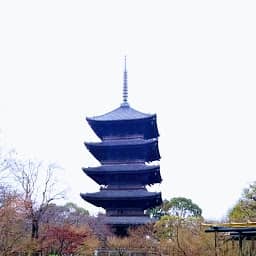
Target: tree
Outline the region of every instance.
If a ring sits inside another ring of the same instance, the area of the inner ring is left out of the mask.
[[[192,217],[199,217],[202,215],[202,211],[200,207],[197,204],[193,203],[191,199],[189,199],[182,197],[175,197],[170,200],[170,201],[165,199],[162,204],[161,206],[154,208],[148,210],[148,212],[151,216],[156,218],[159,219],[163,216],[166,215],[172,215],[177,216],[181,218]]]
[[[165,207],[164,211],[168,213],[168,215],[172,215],[177,216],[181,218],[194,217],[199,217],[202,215],[202,211],[200,207],[197,204],[193,203],[191,199],[189,199],[182,197],[173,197],[169,202],[165,202],[164,209]]]
[[[65,224],[61,226],[53,225],[49,225],[44,228],[43,234],[41,238],[41,249],[44,253],[62,255],[73,255],[79,252],[84,253],[86,249],[88,251],[89,247],[90,247],[86,240],[90,237],[90,243],[96,245],[95,241],[91,241],[94,236],[88,226],[77,227],[73,225]]]
[[[164,215],[160,220],[155,223],[155,236],[158,240],[160,245],[162,254],[166,255],[185,256],[211,255],[214,255],[214,243],[211,237],[203,231],[205,230],[201,228],[202,218],[200,217],[188,217],[184,219],[177,216],[169,215]]]
[[[1,187],[0,190],[0,255],[3,256],[13,255],[14,253],[19,251],[23,242],[26,237],[26,224],[24,220],[25,211],[22,199],[18,193],[8,190],[7,188]]]
[[[198,225],[202,220],[201,216],[202,212],[201,208],[190,199],[182,197],[174,197],[169,201],[165,199],[159,210],[163,215],[160,220],[155,223],[155,231],[156,237],[161,243],[170,255],[170,252],[185,256],[187,255],[191,255],[191,248],[186,241],[191,240],[189,236],[187,237],[186,234],[192,232],[196,234],[198,233]],[[188,239],[184,240],[185,237]]]
[[[97,217],[89,216],[89,212],[85,209],[76,205],[75,203],[70,202],[63,205],[57,205],[53,203],[50,203],[41,219],[41,225],[42,227],[40,243],[41,243],[41,249],[46,253],[56,253],[61,254],[70,253],[74,254],[79,253],[83,255],[87,253],[91,253],[92,255],[93,250],[97,248],[99,244],[99,241],[96,236],[97,234],[94,229],[94,223],[99,223],[100,221]],[[104,234],[104,228],[99,231]],[[70,247],[67,249],[68,245]]]
[[[94,216],[90,216],[88,211],[83,208],[78,206],[74,203],[69,202],[64,205],[57,205],[53,203],[50,203],[44,213],[41,219],[41,225],[48,226],[60,226],[67,225],[77,228],[84,226],[88,226],[93,233],[102,243],[104,245],[107,236],[113,235],[112,234],[109,227],[105,223],[105,216],[100,214],[96,217]],[[96,241],[93,238],[92,241]],[[85,248],[86,246],[82,247]]]
[[[13,152],[14,151],[12,151],[8,153],[4,152],[4,151],[0,145],[0,182],[2,183],[4,179],[8,177],[9,160],[10,157]]]
[[[22,195],[25,208],[26,208],[27,216],[31,223],[31,235],[32,239],[37,239],[39,236],[39,227],[40,221],[50,203],[57,199],[63,198],[63,191],[58,191],[56,184],[55,176],[55,172],[60,168],[53,164],[45,165],[41,162],[39,162],[28,160],[20,160],[13,158],[9,160],[9,169],[15,180],[17,184],[18,189]]]
[[[107,244],[109,249],[114,250],[119,254],[117,255],[127,255],[127,251],[129,251],[133,255],[132,251],[133,252],[137,252],[140,256],[140,254],[144,255],[151,255],[151,253],[159,253],[159,243],[155,240],[154,235],[154,233],[153,224],[146,224],[136,227],[132,227],[128,229],[129,236],[120,238],[122,237],[112,236],[108,237]]]
[[[53,203],[48,204],[43,216],[42,215],[41,221],[42,223],[47,224],[54,224],[52,225],[61,224],[59,225],[66,224],[74,225],[78,226],[83,225],[88,223],[91,217],[90,215],[89,217],[89,212],[85,209],[76,205],[75,203],[69,202],[64,205],[57,205]]]
[[[161,205],[156,207],[147,209],[146,213],[152,218],[154,218],[158,220],[163,216],[166,215],[168,215],[166,208],[166,204],[170,202],[169,201],[165,199]]]
[[[68,218],[70,223],[75,224],[78,226],[82,224],[88,223],[89,211],[83,208],[84,207],[80,207],[76,204],[71,202],[69,202],[65,204],[64,207],[66,210]]]
[[[0,179],[2,179],[3,174],[6,169],[7,169],[6,162],[6,161],[3,156],[0,150]]]
[[[251,184],[250,184],[248,188],[245,188],[243,192],[241,197],[231,210],[229,211],[228,216],[231,221],[256,221],[256,181]]]

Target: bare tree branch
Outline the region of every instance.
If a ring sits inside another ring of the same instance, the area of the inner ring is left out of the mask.
[[[10,171],[16,181],[21,193],[23,194],[24,202],[26,208],[28,212],[28,216],[31,220],[32,226],[32,238],[38,238],[39,227],[39,223],[42,216],[45,212],[49,204],[53,201],[64,197],[63,191],[58,191],[58,185],[55,179],[55,173],[59,167],[54,164],[50,164],[46,165],[41,162],[38,162],[30,160],[21,160],[13,159],[10,163]]]

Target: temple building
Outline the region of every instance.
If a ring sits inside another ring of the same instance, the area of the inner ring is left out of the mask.
[[[160,160],[160,156],[158,146],[158,139],[159,135],[157,127],[156,114],[148,114],[140,112],[129,106],[128,99],[127,72],[125,63],[123,87],[123,101],[121,106],[108,113],[94,117],[87,117],[86,120],[92,129],[99,138],[101,142],[85,142],[85,145],[92,155],[99,161],[100,165],[97,167],[82,168],[84,173],[100,185],[100,191],[93,193],[81,193],[81,197],[86,201],[98,207],[103,207],[106,211],[105,223],[111,226],[117,234],[122,234],[126,232],[127,227],[152,222],[152,219],[146,214],[146,210],[158,206],[162,203],[161,192],[149,192],[146,187],[161,182],[160,166],[153,163]]]

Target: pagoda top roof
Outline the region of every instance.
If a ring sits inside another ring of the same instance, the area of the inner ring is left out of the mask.
[[[105,114],[93,117],[89,117],[85,118],[89,121],[89,120],[98,121],[122,121],[127,120],[144,119],[151,118],[156,116],[156,114],[149,114],[143,113],[134,109],[135,108],[130,107],[128,103],[126,104],[121,104],[121,106]]]

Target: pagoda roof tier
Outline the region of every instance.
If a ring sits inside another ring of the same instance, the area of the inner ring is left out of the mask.
[[[160,173],[160,169],[159,165],[132,164],[117,164],[115,165],[105,165],[97,167],[91,168],[83,168],[83,171],[91,178],[100,185],[129,185],[133,184],[144,185],[151,185],[156,183],[160,183],[162,180]]]
[[[91,127],[98,137],[102,139],[110,137],[142,137],[146,139],[155,138],[159,136],[156,120],[156,114],[146,114],[138,111],[132,108],[128,105],[121,105],[120,107],[106,114],[94,117],[87,117],[86,119]]]
[[[148,192],[147,190],[143,189],[120,190],[116,190],[102,189],[100,192],[92,193],[80,194],[83,199],[88,202],[96,206],[101,207],[105,209],[128,208],[146,209],[160,205],[162,202],[161,193],[157,192]]]
[[[90,143],[85,142],[85,144],[88,149],[95,158],[103,164],[125,163],[140,162],[150,162],[155,161],[160,159],[160,155],[158,147],[158,139],[151,139],[147,140],[141,139],[127,139],[125,140],[112,140],[100,142],[96,142]]]

